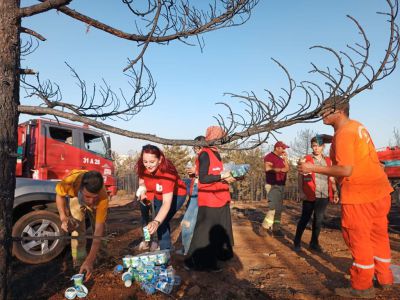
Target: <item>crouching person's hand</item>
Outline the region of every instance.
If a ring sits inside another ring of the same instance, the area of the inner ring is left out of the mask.
[[[85,282],[89,280],[91,278],[93,270],[93,262],[89,261],[88,262],[87,258],[81,266],[79,273],[81,274],[85,273]]]

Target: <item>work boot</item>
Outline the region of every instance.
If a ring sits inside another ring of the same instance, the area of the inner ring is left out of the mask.
[[[385,290],[383,291],[391,290],[393,286],[393,284],[379,284],[380,289]]]
[[[335,288],[335,294],[338,296],[348,298],[349,298],[370,299],[375,298],[375,291],[373,287],[365,290],[357,290],[350,287],[348,288]]]

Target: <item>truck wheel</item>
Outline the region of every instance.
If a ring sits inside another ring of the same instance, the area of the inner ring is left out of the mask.
[[[65,246],[65,240],[61,239],[49,240],[45,239],[46,236],[60,236],[64,235],[64,231],[61,228],[61,223],[57,214],[43,210],[31,212],[25,215],[18,220],[13,227],[12,236],[15,237],[44,237],[43,240],[29,240],[15,241],[13,244],[13,254],[20,260],[25,263],[32,264],[38,264],[48,262],[60,254],[63,250]]]

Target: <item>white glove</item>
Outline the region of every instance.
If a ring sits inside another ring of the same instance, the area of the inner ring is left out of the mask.
[[[139,198],[141,198],[139,197],[147,192],[147,191],[146,187],[142,185],[140,185],[136,192],[136,197]]]

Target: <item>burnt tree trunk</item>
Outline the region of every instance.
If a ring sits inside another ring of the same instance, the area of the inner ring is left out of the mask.
[[[10,269],[12,240],[11,242],[12,220],[12,213],[14,197],[15,183],[15,174],[17,142],[18,111],[19,99],[19,77],[20,55],[20,43],[19,36],[20,20],[18,13],[20,2],[19,0],[1,0],[0,3],[0,114],[0,299],[6,299],[9,293],[8,288]]]

